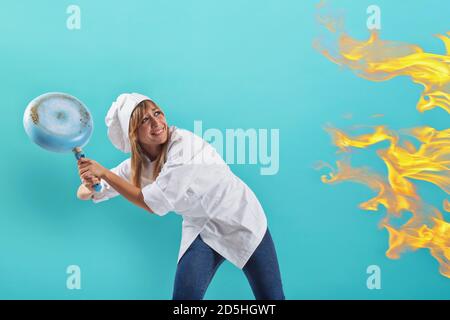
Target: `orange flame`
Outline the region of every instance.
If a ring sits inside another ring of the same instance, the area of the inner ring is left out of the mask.
[[[450,279],[450,223],[446,222],[441,212],[436,208],[424,202],[418,194],[413,180],[421,180],[431,183],[450,195],[450,129],[440,130],[427,126],[396,132],[384,126],[375,126],[372,133],[352,137],[341,129],[327,128],[340,152],[347,155],[346,160],[337,160],[337,171],[327,164],[321,164],[330,168],[332,172],[321,177],[324,183],[336,183],[344,181],[351,181],[364,184],[377,193],[375,197],[359,205],[362,210],[378,211],[380,205],[386,208],[387,214],[379,225],[389,232],[389,248],[386,253],[389,258],[396,259],[406,250],[416,250],[420,248],[428,248],[432,256],[440,263],[440,273]],[[315,42],[315,47],[332,62],[349,67],[359,76],[372,81],[384,81],[400,75],[409,76],[414,82],[425,86],[416,108],[421,112],[440,107],[450,113],[450,38],[443,35],[437,36],[444,42],[446,49],[445,55],[427,53],[418,46],[379,39],[378,32],[372,32],[368,41],[358,41],[344,33],[340,33],[337,50],[327,49],[319,42]],[[350,163],[350,152],[354,149],[366,149],[385,140],[389,143],[388,149],[378,149],[377,154],[387,168],[387,178],[366,168],[353,168]],[[412,213],[411,218],[400,227],[394,227],[391,222],[393,217],[401,217],[404,212]],[[340,31],[333,27],[332,18],[319,17],[319,22],[323,24],[331,31]],[[450,213],[450,200],[443,200],[443,209]],[[405,139],[404,134],[412,137],[420,144],[418,148],[410,141]]]
[[[337,161],[337,171],[327,165],[333,171],[328,175],[322,176],[322,182],[327,183],[335,183],[345,181],[351,181],[364,184],[373,190],[378,194],[373,198],[360,204],[360,208],[369,211],[377,211],[381,205],[386,208],[387,214],[380,224],[388,230],[390,237],[389,248],[386,254],[389,258],[398,258],[400,253],[408,249],[428,248],[433,256],[440,262],[440,273],[450,278],[450,224],[445,221],[440,211],[422,201],[411,179],[428,181],[442,189],[445,193],[450,194],[450,129],[439,131],[427,127],[411,129],[411,134],[423,142],[417,150],[410,145],[406,148],[399,145],[400,139],[397,134],[383,126],[377,126],[372,134],[361,135],[353,138],[342,131],[334,128],[327,129],[332,136],[335,144],[343,152],[348,153],[351,148],[365,148],[382,141],[390,141],[390,146],[386,149],[381,149],[377,151],[378,156],[382,159],[388,170],[388,178],[372,172],[367,168],[353,168],[348,161]],[[409,212],[413,215],[404,225],[397,229],[390,224],[391,217],[401,217],[404,212]],[[444,200],[444,209],[449,212],[448,201]]]
[[[417,105],[417,109],[422,112],[439,107],[450,113],[450,102],[449,98],[450,86],[450,38],[446,35],[437,35],[444,43],[446,50],[446,55],[441,55],[424,52],[419,46],[381,40],[377,32],[373,31],[367,41],[358,41],[342,32],[338,40],[339,54],[333,54],[317,41],[314,46],[325,56],[338,65],[345,65],[356,71],[360,77],[373,81],[384,81],[399,76],[409,76],[413,82],[423,85],[424,89]],[[332,19],[319,17],[319,22],[323,24],[331,31],[337,31],[337,27],[330,27]]]

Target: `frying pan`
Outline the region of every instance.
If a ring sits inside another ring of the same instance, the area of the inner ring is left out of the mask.
[[[88,142],[91,136],[93,129],[93,121],[89,111],[85,105],[75,97],[65,93],[51,92],[39,96],[32,100],[28,105],[24,113],[23,121],[25,130],[30,139],[39,146],[49,151],[65,153],[66,152],[73,152],[77,160],[86,156],[82,149]],[[93,187],[96,192],[101,191],[101,185],[96,183]]]

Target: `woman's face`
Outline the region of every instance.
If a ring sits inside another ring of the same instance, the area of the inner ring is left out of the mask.
[[[167,124],[164,113],[156,106],[150,103],[149,102],[146,106],[145,112],[138,129],[138,139],[141,144],[145,146],[152,146],[159,145],[165,143],[168,137],[168,129]]]

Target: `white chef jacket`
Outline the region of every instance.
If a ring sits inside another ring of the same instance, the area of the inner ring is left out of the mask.
[[[157,214],[162,216],[172,211],[183,216],[181,243],[178,258],[178,262],[199,233],[204,242],[221,255],[239,268],[242,269],[261,241],[267,229],[267,221],[264,211],[252,190],[240,179],[234,175],[222,158],[211,145],[195,134],[187,130],[171,126],[169,129],[171,133],[167,154],[167,160],[155,181],[151,179],[154,163],[148,159],[141,175],[143,197],[146,204]],[[95,193],[93,199],[95,203],[100,202],[119,195],[106,181],[102,180],[102,191]],[[110,171],[130,181],[131,177],[131,159],[129,158]]]

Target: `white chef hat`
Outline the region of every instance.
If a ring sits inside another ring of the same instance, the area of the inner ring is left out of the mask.
[[[153,102],[153,100],[139,93],[125,93],[118,96],[116,100],[112,104],[105,118],[105,122],[108,128],[107,133],[110,140],[114,146],[125,153],[129,153],[131,150],[130,142],[128,133],[129,127],[129,122],[133,111],[139,103],[145,100],[149,100]]]

